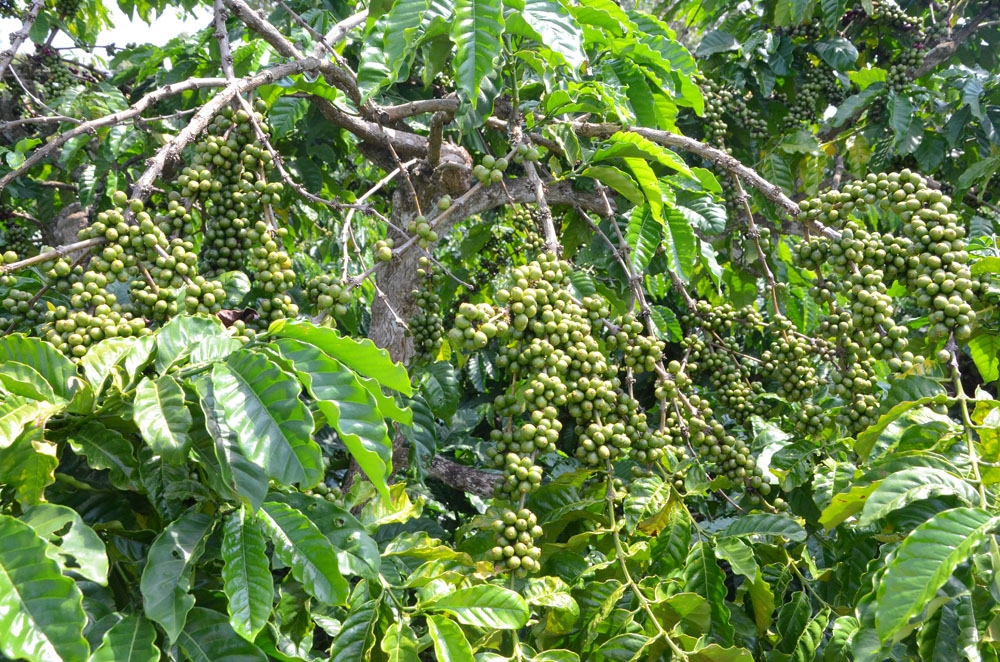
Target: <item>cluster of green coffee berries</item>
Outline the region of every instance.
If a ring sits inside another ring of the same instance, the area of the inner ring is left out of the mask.
[[[313,277],[306,283],[306,298],[313,303],[317,313],[332,313],[336,316],[344,316],[348,311],[348,305],[351,300],[350,290],[344,286],[337,278],[328,274],[321,274]]]
[[[657,365],[662,360],[665,343],[661,340],[645,335],[643,323],[635,318],[634,314],[630,313],[611,323],[607,340],[609,350],[620,350],[622,354],[622,364],[638,373],[654,371]]]
[[[731,331],[741,329],[745,331],[761,327],[764,323],[763,315],[750,304],[737,309],[727,302],[716,304],[702,300],[695,301],[694,310],[683,316],[681,322],[686,327],[701,327],[709,331],[721,334],[727,334]]]
[[[734,336],[718,336],[711,338],[711,344],[706,343],[701,332],[694,331],[685,337],[683,343],[687,351],[689,373],[693,375],[706,375],[721,403],[737,422],[742,423],[757,411],[756,401],[760,391],[760,382],[751,381],[751,371],[742,356],[742,346]]]
[[[814,18],[806,22],[778,29],[777,32],[785,35],[792,39],[806,39],[811,41],[819,39],[822,35],[822,21],[818,18]]]
[[[448,333],[449,337],[456,346],[469,350],[476,350],[484,348],[497,334],[506,332],[508,324],[504,314],[497,311],[493,306],[483,303],[478,304],[462,303],[459,308],[453,327]]]
[[[0,251],[4,256],[4,262],[10,264],[18,259],[10,260],[8,253],[13,253],[16,259],[30,257],[37,253],[37,246],[40,239],[40,233],[36,230],[31,230],[12,216],[0,222]],[[0,209],[0,220],[6,214]]]
[[[391,262],[393,255],[393,250],[395,243],[392,238],[386,238],[386,239],[376,241],[374,246],[375,256],[378,261],[385,262]]]
[[[790,402],[799,402],[810,399],[819,384],[816,368],[812,360],[816,353],[813,344],[810,339],[794,332],[790,322],[782,318],[772,323],[777,332],[770,346],[761,356],[763,376],[776,382],[775,393]]]
[[[515,164],[520,164],[526,161],[533,162],[538,161],[540,157],[540,153],[537,147],[523,143],[516,146],[512,159]]]
[[[725,148],[725,137],[729,128],[724,116],[735,95],[733,91],[721,85],[710,79],[705,79],[701,84],[704,101],[704,119],[701,125],[703,129],[705,142],[722,148]]]
[[[658,382],[657,395],[667,415],[667,436],[672,439],[684,439],[709,472],[718,475],[726,475],[734,485],[741,485],[750,491],[750,498],[752,502],[770,493],[770,485],[763,480],[763,475],[745,441],[727,432],[725,426],[715,418],[715,413],[707,399],[693,389],[693,381],[680,361],[673,360],[667,363],[665,377]]]
[[[898,4],[890,0],[873,0],[872,5],[872,11],[870,15],[871,20],[892,26],[902,31],[910,31],[919,29],[919,21],[910,17]]]
[[[54,5],[57,14],[64,20],[75,16],[78,11],[81,4],[82,0],[55,0]]]
[[[489,551],[490,558],[502,569],[513,571],[516,576],[522,577],[540,568],[541,549],[533,544],[534,540],[543,534],[542,528],[538,525],[536,515],[527,508],[522,508],[517,511],[508,509],[503,511],[493,523],[492,527],[495,534],[496,545]]]
[[[801,84],[797,88],[793,103],[789,107],[786,123],[789,127],[794,127],[802,123],[808,123],[814,121],[818,110],[825,107],[824,101],[835,105],[842,101],[844,94],[839,80],[830,68],[823,65],[818,66],[806,66]]]
[[[902,222],[902,236],[866,232],[856,223],[847,223],[839,239],[831,242],[816,240],[803,245],[798,253],[808,266],[815,269],[824,264],[841,269],[846,277],[842,280],[860,308],[852,308],[856,323],[868,322],[882,327],[885,339],[873,339],[884,349],[902,352],[902,332],[892,330],[895,326],[886,313],[889,303],[885,288],[895,280],[900,279],[916,297],[918,305],[930,309],[929,338],[940,341],[953,331],[957,340],[969,339],[976,319],[972,304],[981,288],[979,280],[972,277],[964,239],[965,230],[958,222],[958,216],[950,211],[951,198],[929,187],[922,177],[906,169],[898,173],[870,174],[862,181],[849,184],[840,192],[833,192],[799,204],[807,216],[834,225],[849,213],[863,213],[872,206],[895,214]],[[873,354],[883,356],[877,347]]]
[[[409,233],[418,237],[417,245],[424,249],[428,249],[430,245],[438,241],[439,237],[437,232],[433,230],[432,226],[425,216],[419,214],[409,222],[407,229]]]
[[[905,89],[913,77],[916,70],[923,62],[923,57],[920,50],[915,48],[909,48],[901,51],[896,61],[892,63],[888,70],[887,75],[886,83],[889,88],[898,91]]]
[[[485,185],[501,181],[508,166],[508,161],[506,157],[495,158],[490,155],[485,155],[480,163],[473,168],[473,174],[479,182]]]
[[[442,275],[435,269],[431,260],[422,256],[418,262],[418,288],[412,291],[415,311],[408,324],[408,332],[413,338],[416,355],[432,360],[436,358],[444,340],[444,328],[441,316],[441,300],[439,292]]]

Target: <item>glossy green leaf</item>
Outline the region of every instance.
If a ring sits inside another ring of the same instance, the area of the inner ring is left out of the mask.
[[[30,399],[17,395],[13,395],[0,402],[0,450],[11,446],[20,436],[27,426],[33,427],[44,424],[47,419],[61,410],[62,406],[44,401]]]
[[[862,486],[854,486],[847,492],[838,493],[832,497],[831,502],[822,512],[818,522],[828,530],[832,529],[859,512],[864,508],[870,495],[879,487],[881,480]]]
[[[74,452],[85,457],[92,468],[109,471],[111,484],[120,489],[131,489],[138,481],[139,464],[134,454],[132,445],[116,430],[111,429],[96,421],[92,420],[72,432],[69,437],[69,442]]]
[[[502,36],[504,28],[501,0],[455,0],[455,19],[452,25],[451,37],[456,46],[453,63],[455,83],[464,102],[476,105],[486,81],[494,76],[498,58],[502,52]]]
[[[31,527],[37,535],[51,543],[48,551],[49,557],[59,562],[64,571],[68,569],[93,582],[102,586],[107,584],[109,562],[104,542],[94,530],[86,524],[75,510],[66,506],[56,504],[40,503],[26,510],[20,520]]]
[[[209,336],[225,336],[225,329],[221,321],[217,317],[181,315],[174,318],[165,324],[155,336],[156,344],[155,367],[157,374],[163,374],[171,366],[183,362],[191,353],[195,345]]]
[[[381,649],[388,655],[388,662],[419,662],[419,645],[416,635],[410,626],[404,622],[398,622],[392,624],[387,630],[381,642]]]
[[[71,401],[84,383],[78,378],[76,365],[51,344],[35,337],[29,337],[19,333],[0,336],[0,372],[6,374],[11,383],[0,381],[8,390],[17,376],[15,372],[7,373],[3,369],[4,364],[19,363],[31,368],[32,376],[36,375],[42,379],[47,391],[51,391],[57,397],[67,402]]]
[[[413,426],[413,411],[408,407],[399,405],[396,400],[392,395],[385,395],[379,382],[373,378],[363,377],[356,374],[358,380],[372,395],[375,399],[378,405],[378,409],[384,417],[388,419],[406,426]]]
[[[139,614],[132,614],[122,619],[104,634],[101,644],[93,653],[90,662],[158,662],[161,658],[161,653],[156,644],[157,633],[151,622]]]
[[[288,361],[310,394],[316,399],[318,408],[326,415],[329,423],[338,432],[340,439],[379,492],[388,500],[387,480],[391,471],[392,444],[385,421],[378,409],[378,403],[368,390],[360,383],[353,372],[315,346],[298,340],[283,338],[274,343],[274,347]]]
[[[45,441],[42,428],[27,428],[12,445],[5,449],[0,450],[0,484],[14,489],[14,497],[23,509],[44,501],[44,490],[55,482],[55,470],[58,465],[57,448],[56,444]]]
[[[162,626],[166,632],[170,642],[176,641],[195,602],[195,598],[189,593],[194,566],[202,552],[204,540],[213,526],[213,520],[206,515],[189,512],[167,526],[150,546],[140,583],[145,615]]]
[[[695,56],[703,58],[718,53],[726,52],[740,49],[740,44],[735,37],[725,31],[719,30],[714,30],[706,35],[700,42],[695,52]]]
[[[699,255],[696,238],[693,229],[685,216],[675,207],[670,206],[665,212],[665,230],[664,245],[669,266],[686,282],[692,274]]]
[[[651,643],[650,637],[637,633],[627,633],[614,636],[604,642],[594,652],[599,655],[599,659],[611,662],[628,662],[641,659],[641,654]]]
[[[342,627],[330,650],[330,660],[363,660],[370,659],[371,650],[376,644],[376,630],[379,614],[379,601],[372,599],[359,604],[354,604],[343,622]]]
[[[446,617],[437,615],[427,615],[428,632],[432,641],[437,660],[441,662],[474,662],[472,649],[461,628],[455,623]]]
[[[402,364],[393,362],[386,350],[376,347],[372,340],[346,337],[331,328],[318,327],[305,322],[294,322],[283,320],[274,324],[270,330],[275,336],[296,339],[316,346],[360,375],[374,379],[383,386],[408,395],[412,395],[412,388],[405,368]]]
[[[654,171],[643,157],[627,157],[622,160],[629,167],[645,198],[649,212],[655,222],[663,224],[663,197],[659,182]]]
[[[274,545],[275,552],[282,561],[292,569],[292,573],[311,595],[324,604],[345,604],[349,586],[340,573],[336,552],[329,541],[308,518],[284,503],[269,501],[264,503],[258,515],[264,530]]]
[[[345,575],[361,576],[373,581],[377,581],[381,563],[381,558],[378,545],[361,524],[351,513],[323,498],[295,492],[290,493],[272,492],[267,496],[269,500],[284,503],[308,518],[335,548],[341,573]],[[438,545],[435,552],[442,553],[449,548]]]
[[[855,65],[858,57],[858,50],[849,40],[843,37],[830,37],[813,43],[817,53],[832,69],[839,71],[845,71]]]
[[[196,607],[191,612],[183,630],[177,640],[179,647],[192,662],[266,662],[267,657],[258,647],[239,636],[234,632],[226,616],[218,611]]]
[[[223,562],[222,574],[230,618],[230,623],[237,634],[252,642],[266,624],[271,614],[274,590],[269,563],[266,553],[266,541],[259,525],[245,507],[233,512],[225,521],[221,551]]]
[[[167,462],[178,464],[185,462],[191,443],[189,432],[192,422],[191,415],[186,406],[184,391],[178,382],[170,375],[165,375],[153,380],[146,378],[137,385],[133,406],[133,420],[152,450]]]
[[[269,477],[286,485],[297,483],[309,488],[318,483],[323,474],[321,450],[312,439],[313,417],[299,398],[301,390],[298,382],[263,355],[241,349],[223,363],[214,364],[211,375],[214,396],[225,414],[225,424],[236,432],[241,450],[248,459],[263,467]]]
[[[607,144],[596,152],[593,157],[594,162],[616,158],[636,158],[654,162],[677,171],[681,174],[694,178],[694,174],[679,155],[644,136],[632,131],[621,131],[608,138]]]
[[[988,383],[1000,379],[1000,336],[986,333],[975,337],[968,341],[969,352],[984,381]]]
[[[240,448],[237,433],[225,424],[225,412],[215,396],[215,391],[210,379],[206,377],[198,382],[197,389],[200,395],[200,404],[205,420],[206,429],[215,442],[215,453],[224,482],[246,503],[256,512],[266,497],[269,487],[268,479],[262,467],[252,462],[245,456]]]
[[[0,587],[0,648],[6,657],[42,662],[87,660],[90,650],[82,633],[87,619],[82,606],[83,597],[74,580],[62,575],[57,564],[47,555],[48,543],[43,540],[27,525],[7,515],[0,515]]]
[[[125,388],[121,378],[115,368],[133,349],[140,339],[136,337],[111,337],[91,346],[80,362],[85,377],[95,391],[95,397],[100,397],[106,382],[110,377],[112,385],[119,389]]]
[[[715,552],[718,559],[728,562],[733,572],[737,574],[742,575],[751,581],[756,577],[758,570],[751,547],[745,542],[739,538],[733,537],[720,537],[716,539]]]
[[[413,46],[425,28],[424,17],[429,7],[429,0],[396,0],[386,16],[384,36],[382,42],[385,58],[390,68],[391,72],[388,82],[394,82],[407,71],[414,54]]]
[[[564,649],[550,649],[539,653],[533,658],[533,662],[580,662],[580,656],[575,652]]]
[[[877,522],[893,512],[919,500],[942,495],[954,495],[960,497],[968,506],[978,502],[978,491],[965,481],[942,470],[929,467],[922,467],[894,472],[880,483],[865,503],[859,523],[863,526]]]
[[[959,507],[941,512],[912,531],[896,551],[877,590],[877,606],[875,620],[879,638],[883,641],[890,639],[908,623],[911,617],[922,611],[959,564],[966,562],[971,554],[985,539],[1000,519],[985,510],[978,508]]]
[[[803,541],[806,537],[806,531],[800,523],[789,517],[775,514],[758,513],[740,516],[720,531],[718,535],[722,537],[747,537],[757,535],[783,537],[793,541]]]
[[[879,417],[878,421],[857,436],[854,449],[862,461],[866,460],[882,432],[892,423],[909,410],[926,405],[935,404],[947,404],[951,399],[945,395],[935,395],[908,402],[901,402]]]
[[[753,655],[747,650],[742,648],[728,647],[723,647],[713,643],[696,650],[687,656],[690,662],[753,662]]]
[[[643,194],[634,180],[629,174],[615,166],[603,165],[594,165],[583,170],[582,175],[586,177],[592,177],[613,189],[635,205],[641,205],[644,199]]]
[[[445,611],[453,616],[462,624],[499,629],[517,629],[524,626],[530,614],[528,606],[520,595],[508,589],[493,585],[480,585],[458,589],[439,597],[424,605],[426,609]]]
[[[727,645],[733,643],[734,629],[730,622],[730,614],[725,599],[727,593],[724,574],[717,564],[710,544],[706,542],[697,542],[692,547],[688,555],[683,572],[685,590],[696,593],[707,599],[711,608],[712,631],[721,642]]]
[[[523,8],[516,12],[512,12],[507,20],[506,31],[511,34],[517,34],[534,39],[558,54],[571,70],[578,71],[587,58],[583,45],[583,32],[573,17],[561,4],[552,0],[525,0]]]
[[[949,602],[943,605],[930,616],[917,634],[917,640],[920,659],[926,662],[949,662],[955,659],[956,645],[960,638],[959,617],[954,603]]]
[[[41,400],[56,403],[62,400],[55,393],[52,387],[36,369],[26,364],[10,360],[0,364],[0,390],[32,400]]]
[[[688,554],[692,537],[692,524],[687,515],[686,510],[680,509],[667,521],[651,546],[654,554],[654,559],[671,569],[680,568],[683,564]]]
[[[639,273],[644,272],[655,254],[663,238],[663,224],[654,220],[647,206],[643,206],[632,208],[625,237],[630,251],[630,258],[634,269]]]
[[[849,654],[851,643],[859,627],[859,621],[853,616],[840,616],[834,621],[828,643],[824,649],[823,662],[838,662],[846,658]]]
[[[544,623],[546,631],[555,634],[567,634],[572,631],[579,621],[580,609],[578,604],[570,592],[570,587],[557,577],[548,576],[530,579],[528,584],[523,591],[524,599],[531,605],[545,607],[544,616]]]

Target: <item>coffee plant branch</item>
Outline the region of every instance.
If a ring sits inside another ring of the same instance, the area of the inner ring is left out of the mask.
[[[278,29],[257,14],[251,7],[241,0],[223,0],[227,8],[249,28],[257,33],[281,55],[298,60],[307,58],[298,48],[284,37]],[[357,85],[356,77],[346,69],[331,61],[323,59],[318,68],[334,86],[343,91],[357,107],[362,108],[360,92]],[[328,39],[327,43],[332,45],[337,42]]]
[[[223,0],[214,0],[213,11],[213,21],[215,28],[213,35],[215,37],[220,49],[220,65],[226,79],[230,81],[235,77],[233,62],[233,57],[230,45],[226,23],[228,15],[224,5]]]
[[[192,90],[223,87],[228,83],[224,78],[192,78],[185,81],[169,84],[151,92],[125,110],[81,123],[69,130],[55,136],[44,145],[35,150],[20,166],[0,178],[0,192],[11,182],[39,163],[69,141],[80,135],[93,133],[100,128],[116,125],[138,117],[149,108],[162,100]]]
[[[11,35],[11,41],[8,49],[0,53],[0,79],[2,79],[8,66],[9,66],[23,42],[29,36],[32,27],[40,11],[46,5],[45,0],[33,0],[26,13],[20,30]]]

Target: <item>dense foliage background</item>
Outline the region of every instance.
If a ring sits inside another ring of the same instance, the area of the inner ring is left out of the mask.
[[[109,14],[101,0],[0,0],[0,14],[22,22],[0,64],[0,659],[44,660],[260,660],[512,661],[997,660],[1000,649],[1000,417],[996,174],[1000,167],[1000,6],[993,0],[952,3],[824,0],[687,1],[633,7],[608,0],[372,0],[181,3],[213,14],[211,26],[163,45],[98,45]],[[156,0],[120,0],[121,10],[145,20],[175,8]],[[76,46],[53,48],[60,33]]]

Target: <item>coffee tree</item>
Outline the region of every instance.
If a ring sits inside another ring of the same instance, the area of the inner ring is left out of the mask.
[[[403,0],[370,2],[183,3],[182,10],[212,15],[204,28],[163,45],[100,43],[109,15],[101,0],[0,0],[0,15],[20,21],[0,67],[0,658],[35,660],[445,660],[491,662],[998,659],[1000,603],[1000,406],[995,398],[1000,369],[998,208],[992,191],[1000,164],[1000,6],[991,0],[959,3],[864,1],[671,2],[636,7],[607,0]],[[176,8],[155,0],[118,3],[142,21]]]

